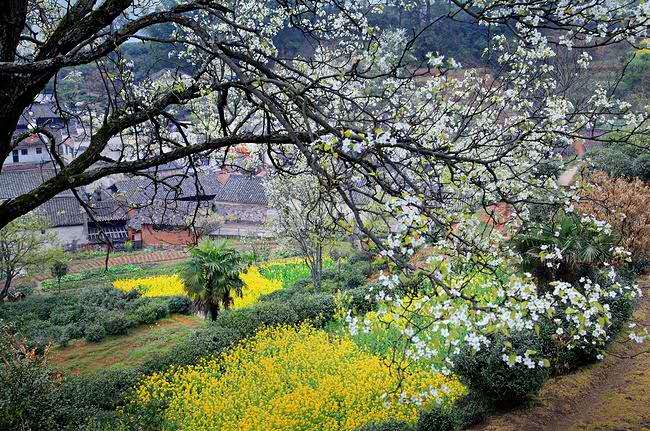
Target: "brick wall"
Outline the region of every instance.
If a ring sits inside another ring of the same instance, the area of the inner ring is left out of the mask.
[[[194,236],[189,230],[156,230],[150,225],[142,225],[141,234],[141,238],[143,247],[152,246],[156,247],[173,246],[185,246],[196,243]]]

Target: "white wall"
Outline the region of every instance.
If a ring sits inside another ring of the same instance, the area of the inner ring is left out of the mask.
[[[13,151],[18,151],[18,163],[38,163],[50,160],[50,156],[45,147],[45,144],[41,145],[32,145],[23,147],[19,147]],[[5,159],[5,164],[13,164],[13,152]],[[41,154],[36,154],[36,148],[41,148]],[[27,150],[28,154],[23,156],[22,152],[23,150]]]
[[[78,245],[82,245],[88,242],[86,233],[83,225],[79,225],[75,226],[64,226],[46,229],[48,233],[53,233],[57,235],[59,245],[64,246],[64,247],[72,243],[76,240]]]

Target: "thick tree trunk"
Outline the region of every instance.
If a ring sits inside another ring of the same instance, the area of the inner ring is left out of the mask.
[[[0,171],[6,158],[11,152],[10,143],[17,123],[23,108],[17,108],[16,103],[20,97],[20,92],[26,91],[23,86],[18,85],[17,79],[18,75],[10,74],[0,74],[0,111]],[[16,54],[21,34],[26,22],[27,6],[28,0],[6,0],[0,8],[0,62],[13,62],[16,58]]]
[[[216,320],[219,313],[219,307],[212,303],[211,302],[208,306],[208,317],[209,315],[211,321],[215,321]]]
[[[5,299],[8,294],[11,284],[13,277],[9,274],[8,274],[5,280],[4,286],[3,287],[1,291],[0,289],[0,302],[1,302]]]
[[[22,31],[25,25],[27,12],[28,0],[4,0],[2,9],[0,7],[0,61],[5,62],[11,62],[15,60],[17,49]]]

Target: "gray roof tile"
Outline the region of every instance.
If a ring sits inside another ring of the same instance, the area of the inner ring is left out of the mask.
[[[44,216],[52,227],[75,226],[82,225],[84,224],[83,209],[76,198],[73,196],[58,196],[48,201],[39,207],[35,212]]]

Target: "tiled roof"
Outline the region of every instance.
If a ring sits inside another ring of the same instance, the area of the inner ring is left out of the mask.
[[[99,189],[89,197],[87,201],[88,207],[91,209],[93,217],[97,222],[120,221],[125,221],[128,217],[128,204],[124,201],[116,199],[113,195],[105,191]],[[92,221],[92,219],[86,213],[86,218],[88,221]]]
[[[49,138],[42,134],[37,134],[35,133],[24,139],[18,144],[17,148],[21,148],[29,146],[50,146]],[[54,138],[56,143],[60,144],[64,142],[63,134],[61,130],[47,127],[48,132],[51,133]],[[14,138],[20,134],[25,131],[14,133]]]
[[[224,185],[217,181],[217,193],[215,194],[214,201],[221,202],[228,202],[250,204],[267,205],[266,193],[261,178],[257,176],[251,176],[235,174],[231,174]]]
[[[126,201],[135,205],[143,205],[156,200],[194,200],[198,197],[210,201],[265,205],[267,204],[266,194],[260,177],[237,174],[231,174],[225,177],[223,183],[217,179],[217,173],[211,172],[199,172],[197,176],[171,176],[157,180],[141,177],[136,177],[115,183],[116,192],[123,194]]]
[[[53,177],[55,173],[53,169],[30,169],[28,170],[7,170],[0,173],[0,201],[14,198],[29,192],[41,185],[43,182]],[[66,191],[59,194],[36,209],[35,213],[43,215],[53,227],[81,225],[84,223],[83,216],[83,210],[76,198],[70,191]]]
[[[8,170],[0,173],[0,200],[4,200],[13,198],[29,192],[39,186],[45,181],[53,177],[55,172],[51,169],[32,169],[28,170]],[[60,195],[67,196],[72,196],[71,192],[65,192]]]
[[[151,204],[135,210],[135,215],[131,217],[128,223],[129,228],[137,229],[141,229],[143,224],[161,225],[182,227],[186,227],[190,225],[195,213],[197,217],[206,216],[210,214],[210,206],[207,202],[179,201],[168,201],[156,200]]]
[[[41,205],[35,212],[44,216],[48,221],[51,227],[76,226],[85,224],[83,216],[84,212],[76,197],[72,196],[58,196]]]

